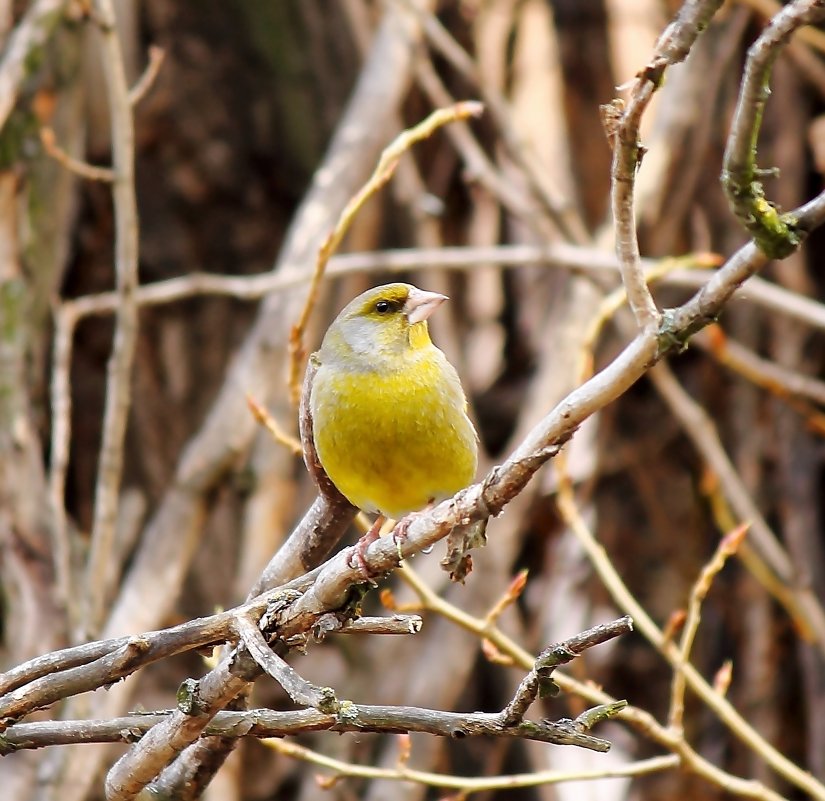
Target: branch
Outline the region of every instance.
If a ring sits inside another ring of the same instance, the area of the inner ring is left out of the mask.
[[[165,58],[165,52],[162,48],[153,45],[149,47],[148,54],[149,59],[145,70],[137,82],[129,92],[129,98],[130,104],[134,107],[144,98],[153,85],[159,73],[161,67]]]
[[[523,721],[507,726],[503,725],[499,713],[457,713],[423,708],[365,705],[346,702],[337,713],[327,713],[314,709],[279,711],[264,709],[218,712],[204,730],[204,735],[237,738],[248,736],[259,738],[291,736],[312,731],[397,733],[402,732],[416,732],[451,738],[474,737],[506,737],[562,745],[573,745],[599,752],[609,751],[609,742],[578,731],[574,722]],[[0,734],[0,756],[19,750],[80,743],[136,742],[153,728],[169,718],[171,712],[153,712],[123,716],[109,720],[55,720],[13,724]]]
[[[680,766],[737,796],[765,801],[788,801],[758,781],[742,779],[721,769],[695,751],[681,734],[661,725],[651,714],[637,707],[626,705],[618,711],[617,718],[628,724],[655,743],[677,755]],[[507,656],[516,664],[528,670],[534,665],[536,659],[509,636],[483,618],[474,617],[438,595],[422,581],[409,566],[405,565],[398,573],[410,585],[422,601],[423,607],[451,621],[463,629],[491,642],[499,653]],[[621,703],[591,682],[579,681],[564,673],[556,673],[555,680],[564,692],[575,695],[592,704],[609,705]]]
[[[605,277],[620,276],[616,255],[603,250],[561,244],[545,245],[520,244],[485,247],[457,247],[408,249],[342,254],[331,257],[326,275],[331,278],[374,272],[404,273],[414,269],[471,271],[479,264],[493,264],[505,269],[537,264]],[[310,281],[309,275],[295,266],[285,265],[284,271],[247,276],[218,275],[210,273],[195,273],[138,287],[135,298],[139,306],[154,306],[206,295],[226,295],[242,300],[255,301],[266,295],[302,286]],[[820,330],[825,330],[825,305],[755,276],[749,281],[747,298],[742,298],[742,302],[752,303],[803,322]],[[79,319],[89,316],[108,314],[117,308],[117,293],[105,292],[65,301],[60,308],[72,313]],[[705,269],[675,269],[651,280],[658,284],[695,290],[702,287],[712,273]],[[660,264],[659,260],[642,258],[641,265],[646,272],[655,270]],[[712,260],[701,254],[683,259],[700,264],[712,264]]]
[[[36,0],[11,34],[0,65],[0,129],[4,126],[17,100],[21,85],[27,76],[30,67],[32,54],[39,48],[43,46],[62,17],[68,0]]]
[[[415,144],[428,138],[440,128],[451,123],[480,116],[484,107],[478,102],[467,101],[456,103],[450,107],[436,109],[425,119],[413,127],[402,132],[383,150],[374,171],[367,181],[345,206],[334,226],[320,247],[306,300],[298,320],[292,327],[289,343],[290,363],[288,385],[296,403],[299,395],[298,389],[300,372],[305,366],[306,355],[303,338],[310,314],[317,300],[320,284],[331,256],[339,247],[363,205],[391,179],[402,156]]]
[[[134,182],[134,137],[132,109],[112,0],[94,0],[94,7],[100,23],[102,65],[107,87],[110,116],[114,175],[112,191],[115,213],[115,261],[118,301],[113,347],[107,369],[107,387],[95,498],[91,545],[86,577],[86,613],[83,623],[91,633],[97,633],[102,625],[108,600],[118,500],[123,462],[123,443],[131,398],[131,373],[138,333],[138,308],[134,297],[137,284],[138,220]]]
[[[628,615],[611,623],[596,626],[562,643],[558,643],[547,648],[538,656],[532,669],[522,681],[513,698],[501,714],[505,725],[511,725],[521,720],[538,695],[545,698],[558,692],[558,688],[552,681],[552,675],[556,668],[571,661],[582,654],[587,649],[632,631],[634,623]]]
[[[45,126],[40,129],[40,140],[47,154],[69,171],[87,180],[111,183],[115,181],[115,174],[112,169],[93,165],[72,156],[57,144],[55,132],[51,127]]]
[[[819,801],[825,801],[825,786],[786,757],[754,730],[730,702],[712,688],[692,664],[683,662],[679,647],[665,636],[628,589],[605,553],[582,518],[577,506],[569,479],[565,476],[559,480],[558,506],[563,518],[582,545],[598,575],[619,608],[631,615],[638,629],[669,663],[672,667],[682,672],[688,685],[733,733],[738,738],[759,754],[770,767],[790,782]]]
[[[678,757],[670,756],[655,757],[615,768],[608,768],[603,770],[535,771],[523,774],[482,777],[462,777],[449,774],[439,774],[417,770],[401,765],[396,768],[385,768],[355,765],[317,753],[288,740],[271,740],[266,743],[281,754],[306,761],[333,771],[339,776],[407,782],[415,782],[425,786],[457,790],[460,798],[467,793],[532,787],[576,781],[587,781],[602,778],[629,777],[658,772],[678,766]],[[785,801],[775,794],[771,794],[770,801]]]
[[[287,663],[269,647],[258,625],[247,617],[240,616],[235,619],[235,627],[242,642],[260,668],[274,679],[287,693],[292,700],[297,704],[317,709],[321,711],[337,711],[340,707],[332,688],[319,688],[304,679]]]
[[[721,179],[731,207],[744,226],[753,236],[757,246],[770,258],[785,258],[799,246],[798,222],[794,214],[780,214],[776,208],[765,199],[764,189],[760,178],[766,173],[758,169],[756,162],[758,136],[765,106],[770,93],[770,73],[781,48],[787,44],[793,32],[799,27],[820,21],[825,15],[825,0],[795,0],[776,14],[754,44],[749,49],[734,120],[727,142]]]
[[[239,607],[157,631],[94,642],[60,650],[32,659],[0,675],[0,718],[15,719],[74,695],[109,686],[142,668],[170,656],[236,640],[236,620],[260,618],[292,593],[301,593],[317,575],[317,569],[285,586],[270,591]],[[388,617],[368,617],[342,621],[332,614],[319,618],[311,634],[317,641],[328,635],[375,634],[400,635],[419,633],[422,621],[419,616],[395,615]]]

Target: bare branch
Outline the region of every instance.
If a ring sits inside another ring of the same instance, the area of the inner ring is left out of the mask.
[[[552,683],[552,675],[556,668],[573,660],[587,649],[632,631],[633,627],[632,620],[628,615],[608,624],[598,625],[564,642],[551,645],[538,656],[532,669],[522,681],[513,698],[501,713],[504,725],[511,725],[523,719],[526,712],[538,696],[544,697],[558,692],[558,688]]]
[[[611,202],[614,222],[616,250],[629,303],[640,330],[658,327],[660,315],[647,286],[642,269],[635,222],[634,197],[635,176],[644,151],[639,141],[639,129],[642,116],[655,92],[661,84],[666,69],[686,57],[695,39],[706,26],[721,4],[721,0],[694,0],[683,5],[676,20],[667,28],[659,40],[653,56],[634,82],[626,108],[620,101],[613,105],[618,117],[607,132],[613,147]]]
[[[145,70],[138,81],[131,89],[129,93],[129,98],[130,104],[134,107],[142,100],[151,88],[155,81],[165,58],[165,53],[163,49],[154,45],[149,47],[148,54],[149,60]]]
[[[418,732],[451,738],[480,736],[525,739],[561,745],[575,745],[599,752],[608,751],[609,743],[576,730],[572,723],[534,722],[520,722],[510,726],[503,726],[498,713],[456,713],[422,708],[364,705],[346,702],[338,713],[325,713],[313,708],[294,711],[277,711],[266,709],[253,709],[241,712],[227,711],[218,712],[203,732],[206,736],[239,737],[280,737],[312,731],[357,732]],[[130,715],[105,721],[89,720],[38,721],[10,725],[0,736],[0,755],[18,750],[76,743],[111,742],[135,742],[170,715],[167,711]]]
[[[64,150],[57,144],[55,132],[52,128],[46,126],[40,129],[40,139],[47,154],[67,169],[82,178],[93,181],[99,181],[111,184],[115,179],[115,175],[112,169],[89,164],[73,157]]]
[[[757,246],[770,258],[782,258],[793,252],[799,245],[796,215],[782,215],[765,199],[764,192],[756,162],[756,145],[765,105],[770,94],[769,81],[772,68],[781,48],[787,44],[793,32],[801,26],[820,21],[825,15],[825,2],[821,0],[795,0],[775,15],[749,51],[736,112],[725,152],[722,182],[733,210],[754,238]]]
[[[632,616],[637,628],[671,665],[682,670],[688,685],[716,714],[738,738],[759,754],[766,764],[794,785],[820,801],[825,801],[825,787],[808,773],[795,764],[755,731],[729,701],[716,692],[692,665],[682,663],[678,646],[665,638],[662,632],[629,591],[627,587],[583,520],[577,507],[569,480],[561,480],[558,500],[560,512],[584,548],[593,566],[618,606]]]
[[[31,6],[23,19],[13,30],[0,63],[0,129],[4,126],[16,102],[21,85],[27,74],[29,60],[33,52],[44,44],[59,21],[67,4],[67,0],[37,0]]]
[[[240,616],[235,619],[235,627],[243,643],[261,669],[277,681],[295,703],[327,712],[337,711],[340,705],[332,688],[319,688],[306,681],[287,663],[270,648],[257,625],[247,617]]]
[[[88,612],[83,622],[90,632],[97,633],[102,625],[110,590],[109,567],[113,552],[116,516],[123,460],[123,444],[131,397],[131,372],[138,332],[138,309],[134,297],[137,284],[138,236],[138,219],[134,182],[134,135],[131,105],[120,43],[117,35],[114,9],[111,0],[94,0],[94,7],[100,21],[102,65],[107,87],[111,123],[114,178],[112,191],[115,210],[115,266],[119,299],[113,347],[108,366],[107,389],[100,450],[91,546],[86,578],[86,604]]]
[[[306,354],[303,343],[303,336],[312,310],[316,302],[321,282],[331,255],[337,250],[362,206],[391,179],[401,158],[413,145],[430,137],[436,130],[451,123],[480,116],[484,106],[478,102],[466,101],[454,104],[450,107],[437,109],[421,122],[400,134],[384,149],[372,174],[364,185],[350,200],[342,211],[335,225],[320,247],[308,294],[301,313],[290,334],[290,369],[288,382],[293,399],[297,403],[299,396],[299,376],[305,365]]]
[[[620,275],[616,256],[603,250],[560,244],[545,246],[523,244],[488,247],[449,247],[434,249],[411,249],[344,254],[331,257],[327,274],[329,278],[376,271],[405,272],[415,269],[430,270],[443,269],[469,271],[481,263],[497,264],[503,268],[514,268],[526,265],[539,264],[607,277]],[[225,295],[244,300],[257,300],[266,295],[304,285],[311,279],[296,267],[285,266],[284,271],[250,276],[226,276],[207,273],[192,273],[185,276],[142,286],[137,289],[136,300],[140,306],[160,305],[203,295]],[[749,279],[747,297],[740,302],[756,304],[770,310],[790,317],[825,331],[825,305],[757,277]],[[117,293],[100,293],[66,301],[60,306],[81,319],[87,316],[111,313],[117,306]],[[707,283],[709,271],[676,268],[654,280],[662,285],[698,289]],[[653,271],[660,262],[652,259],[642,259],[641,264],[645,272]],[[694,258],[702,263],[707,260],[699,255]]]

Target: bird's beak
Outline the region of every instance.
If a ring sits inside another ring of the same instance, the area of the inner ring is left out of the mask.
[[[404,305],[403,311],[411,325],[427,320],[431,315],[448,297],[439,293],[424,291],[417,288],[412,288]]]

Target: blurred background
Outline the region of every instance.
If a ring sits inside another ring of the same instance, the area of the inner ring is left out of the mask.
[[[139,279],[145,285],[201,272],[248,277],[275,269],[310,276],[319,240],[396,133],[454,99],[483,99],[488,110],[479,121],[442,130],[407,155],[389,186],[358,215],[342,252],[375,252],[370,269],[326,278],[306,342],[313,349],[332,317],[356,293],[396,276],[451,297],[432,322],[433,338],[458,367],[483,444],[481,472],[502,460],[553,405],[629,341],[626,317],[604,315],[604,299],[620,284],[611,263],[610,150],[598,112],[643,67],[679,3],[648,0],[467,0],[422,4],[368,0],[228,1],[118,0],[118,22],[130,83],[141,77],[150,45],[165,53],[158,75],[135,109],[136,189],[140,223]],[[762,737],[821,780],[825,780],[825,640],[796,603],[803,592],[819,616],[825,592],[823,335],[815,314],[795,315],[745,287],[711,333],[582,426],[567,451],[580,509],[629,589],[660,627],[686,605],[692,585],[724,534],[745,518],[777,536],[781,556],[763,572],[735,558],[717,578],[704,604],[692,661],[709,681],[730,660],[729,699]],[[242,395],[253,391],[285,429],[296,432],[296,412],[287,398],[285,339],[307,290],[300,282],[261,303],[230,293],[191,296],[141,308],[124,461],[107,635],[173,624],[239,603],[316,494],[300,459],[255,427]],[[0,505],[3,669],[77,639],[79,629],[55,590],[53,448],[54,313],[63,301],[113,289],[113,210],[109,185],[80,179],[44,151],[39,130],[49,125],[63,151],[96,165],[109,165],[111,142],[99,50],[86,2],[64,3],[32,61],[0,135],[1,270]],[[646,155],[636,184],[641,253],[679,270],[654,288],[659,306],[677,305],[693,292],[688,267],[731,254],[748,239],[728,208],[718,178],[747,48],[779,4],[746,0],[725,3],[684,64],[671,70],[642,123]],[[557,475],[552,464],[496,519],[464,585],[452,585],[438,565],[442,548],[413,560],[420,578],[459,609],[483,618],[520,570],[529,570],[525,591],[500,619],[500,627],[531,653],[622,613],[557,511]],[[494,711],[507,704],[524,671],[491,661],[479,638],[424,610],[425,628],[416,638],[336,638],[290,660],[303,675],[354,701]],[[777,60],[759,148],[768,195],[786,210],[820,192],[825,153],[823,33],[810,30]],[[108,311],[78,318],[69,362],[70,441],[63,498],[75,583],[81,585],[92,524],[113,317]],[[462,776],[615,766],[666,751],[637,729],[613,722],[596,730],[615,744],[609,755],[510,740],[413,738],[410,766]],[[206,793],[209,800],[445,798],[448,792],[411,783],[348,778],[321,789],[315,768],[250,741],[241,743]],[[569,669],[667,723],[672,669],[644,638],[635,634],[589,652]],[[668,770],[642,777],[481,793],[487,799],[723,799],[725,789],[688,771]],[[803,798],[689,692],[684,722],[686,739],[709,762],[791,798]],[[326,192],[317,190],[320,169],[356,86],[384,58],[396,105],[358,112],[370,138]],[[73,784],[56,776],[53,750],[0,761],[14,798],[101,798],[100,770],[117,752],[105,749],[95,770]],[[129,679],[130,708],[169,708],[180,681],[206,669],[199,655],[165,661]],[[823,299],[823,237],[815,232],[802,251],[767,268],[763,277],[799,298]],[[349,763],[394,767],[399,750],[394,737],[318,734],[299,742]],[[181,538],[172,559],[180,582],[138,580],[143,550]],[[443,268],[432,248],[484,248],[461,269]],[[289,701],[269,678],[256,683],[253,704],[288,709]],[[564,694],[539,710],[545,718],[575,717],[587,703]],[[7,43],[30,4],[0,3]],[[174,525],[166,514],[172,493],[186,491],[193,506]],[[423,249],[415,269],[388,272],[398,249]],[[152,612],[131,616],[118,592],[136,587]],[[307,192],[330,205],[313,224],[301,202]],[[406,583],[394,576],[388,583],[399,605],[417,601]],[[540,256],[548,245],[569,245],[565,258]],[[364,601],[369,612],[385,612],[374,592]]]

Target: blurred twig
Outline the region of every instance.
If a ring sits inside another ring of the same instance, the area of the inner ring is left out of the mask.
[[[476,63],[470,55],[434,15],[417,8],[408,0],[396,0],[417,13],[430,46],[441,56],[447,60],[456,71],[477,88],[497,127],[508,154],[520,168],[523,176],[544,213],[551,219],[565,241],[584,245],[589,239],[585,227],[569,200],[559,196],[553,187],[548,187],[541,179],[542,169],[516,130],[510,105],[501,93],[494,87],[482,81]],[[427,69],[432,73],[424,77],[424,82],[431,92],[436,87],[433,81],[438,78],[430,65]],[[512,191],[509,187],[505,187],[504,192]],[[419,71],[419,81],[423,77]]]
[[[430,137],[436,130],[451,123],[479,116],[483,110],[483,104],[472,101],[463,101],[449,107],[435,110],[426,119],[400,134],[384,149],[372,174],[362,188],[354,195],[343,209],[337,222],[320,247],[305,304],[298,319],[291,329],[289,343],[290,363],[288,384],[293,402],[297,406],[300,390],[300,377],[305,365],[305,351],[303,337],[311,312],[316,302],[320,284],[330,258],[345,237],[355,217],[366,202],[388,182],[394,173],[402,156],[415,144]]]
[[[629,590],[581,517],[575,501],[572,486],[563,473],[559,481],[558,507],[564,519],[586,551],[593,566],[619,608],[631,615],[637,628],[674,668],[682,671],[688,687],[700,697],[735,735],[757,753],[778,774],[816,799],[825,800],[825,786],[782,754],[758,733],[726,699],[713,689],[690,663],[683,663],[679,647],[666,638]]]
[[[99,32],[103,70],[106,81],[110,113],[114,178],[112,185],[115,219],[115,265],[118,301],[113,347],[108,366],[107,385],[95,498],[91,545],[86,577],[85,614],[82,624],[89,632],[97,634],[102,624],[110,591],[109,564],[113,554],[115,526],[123,460],[123,444],[131,398],[131,372],[138,332],[138,308],[134,297],[138,279],[138,217],[134,183],[134,135],[131,103],[121,48],[117,33],[115,13],[111,0],[94,0],[94,8],[100,22]]]
[[[720,326],[710,326],[695,337],[694,342],[713,357],[717,362],[784,401],[805,418],[809,427],[821,435],[825,434],[825,414],[811,404],[825,405],[825,382],[762,358],[752,351],[728,337]]]
[[[619,277],[618,261],[614,255],[604,250],[560,244],[545,246],[524,244],[487,247],[450,247],[435,249],[408,249],[336,255],[332,257],[326,275],[330,278],[377,271],[404,272],[416,269],[443,269],[470,271],[480,264],[488,263],[510,268],[538,264],[598,275]],[[236,276],[197,273],[137,287],[136,300],[140,306],[160,305],[205,295],[224,295],[244,300],[257,300],[270,293],[285,291],[309,283],[310,275],[296,267],[285,264],[284,271],[248,276]],[[825,305],[756,276],[750,279],[741,300],[793,318],[825,331]],[[658,278],[660,259],[642,259],[641,263],[646,272],[654,271],[650,280],[668,286],[699,289],[709,280],[708,270],[687,271],[669,259],[664,262],[673,268]],[[61,309],[71,310],[77,320],[90,316],[110,314],[117,306],[117,294],[109,292],[83,296],[63,302]],[[716,265],[719,258],[715,253],[679,257],[697,266]]]
[[[162,48],[153,45],[149,47],[148,54],[148,62],[146,68],[141,76],[129,92],[129,101],[132,106],[136,106],[145,96],[151,88],[155,81],[162,66],[166,54]]]
[[[99,181],[107,183],[113,183],[115,179],[114,169],[92,165],[71,156],[57,144],[55,132],[51,127],[45,126],[40,131],[41,142],[47,154],[53,158],[65,168],[82,178],[93,181]]]
[[[78,605],[74,587],[71,560],[71,549],[65,503],[66,474],[68,469],[71,434],[71,360],[72,345],[77,319],[72,310],[58,304],[54,311],[55,330],[52,345],[52,366],[50,392],[52,419],[50,448],[51,456],[48,480],[52,538],[58,595],[64,604],[70,628],[74,628],[79,620]]]
[[[696,752],[681,734],[659,724],[652,715],[637,707],[630,705],[620,710],[617,717],[625,721],[654,742],[678,755],[680,765],[737,796],[765,801],[784,801],[783,797],[760,782],[742,779],[722,770]],[[428,587],[406,563],[399,571],[400,575],[415,591],[425,609],[442,616],[464,629],[495,644],[498,651],[511,657],[514,663],[527,670],[534,664],[535,658],[496,626],[480,618],[476,618],[442,598]],[[575,694],[590,703],[609,704],[616,703],[616,699],[590,683],[580,682],[566,674],[558,671],[554,673],[554,680],[564,692]]]
[[[267,745],[283,755],[307,761],[335,772],[336,776],[408,782],[414,782],[425,786],[457,790],[462,798],[471,793],[507,789],[523,788],[557,784],[573,781],[646,775],[675,767],[679,763],[675,756],[654,757],[617,768],[589,771],[547,771],[513,775],[481,777],[460,777],[448,774],[438,774],[417,770],[400,765],[395,768],[385,768],[356,765],[326,756],[290,741],[280,739],[267,741]]]
[[[683,667],[688,662],[701,618],[701,607],[709,591],[715,576],[721,571],[729,557],[735,554],[747,532],[747,525],[741,525],[722,538],[712,557],[702,570],[691,591],[687,612],[679,644],[679,652],[680,664],[674,669],[671,690],[670,710],[668,720],[669,727],[679,730],[683,730],[684,700],[686,684]]]
[[[15,26],[0,62],[0,129],[4,126],[16,102],[21,84],[27,75],[32,55],[38,48],[42,47],[61,18],[69,0],[36,0],[30,7],[21,22]]]

